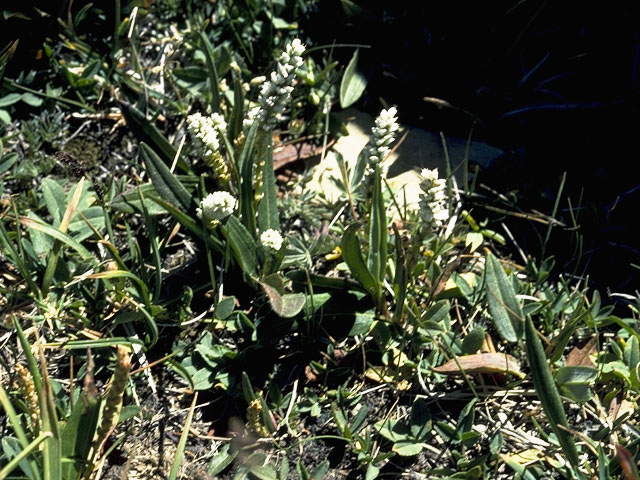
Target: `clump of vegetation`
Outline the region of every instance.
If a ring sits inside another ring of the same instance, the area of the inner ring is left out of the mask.
[[[584,284],[551,273],[551,259],[513,258],[506,240],[469,210],[473,189],[459,189],[453,177],[423,169],[419,204],[411,206],[387,184],[388,154],[397,140],[402,112],[384,104],[363,152],[334,179],[342,194],[336,202],[294,187],[308,178],[303,171],[288,181],[276,180],[273,149],[281,143],[315,142],[319,149],[342,131],[331,109],[353,104],[365,89],[355,53],[349,66],[338,66],[327,49],[296,38],[295,18],[313,4],[299,1],[293,11],[279,3],[191,5],[186,24],[172,23],[174,2],[161,2],[157,9],[117,8],[114,32],[98,41],[80,33],[86,18],[104,19],[104,12],[89,3],[61,24],[62,43],[47,42],[48,78],[3,79],[0,102],[6,110],[0,165],[0,313],[2,317],[0,478],[67,479],[110,477],[176,478],[198,474],[238,479],[322,478],[329,473],[368,480],[414,472],[427,478],[629,478],[637,478],[637,398],[640,391],[638,305],[621,318]],[[44,113],[19,123],[19,101],[42,106]],[[562,193],[548,219],[549,240]],[[10,46],[0,54],[1,67],[16,49]],[[101,145],[104,156],[82,145]]]

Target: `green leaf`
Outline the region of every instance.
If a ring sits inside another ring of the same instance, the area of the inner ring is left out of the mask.
[[[419,442],[411,441],[403,441],[393,444],[392,451],[401,456],[414,456],[419,454],[423,449],[423,444]]]
[[[160,131],[146,118],[145,114],[133,106],[125,102],[117,101],[128,126],[139,141],[148,145],[159,155],[160,155],[166,164],[172,164],[176,156],[177,151]],[[186,165],[184,161],[179,159],[177,165],[184,171],[190,174],[190,170]]]
[[[527,356],[535,389],[540,400],[550,425],[556,435],[564,453],[575,470],[579,471],[579,461],[576,446],[573,438],[569,432],[560,428],[560,426],[568,427],[566,416],[559,393],[549,368],[542,343],[534,327],[531,319],[527,318],[525,324],[525,339]]]
[[[41,221],[26,217],[20,217],[20,222],[26,227],[46,234],[58,240],[74,250],[81,256],[83,260],[95,260],[89,251],[78,242],[68,235],[59,231],[59,230]]]
[[[66,197],[63,188],[55,181],[47,177],[43,179],[41,185],[43,197],[49,213],[53,218],[55,226],[59,225],[62,218],[62,215],[66,207]]]
[[[141,143],[141,155],[150,178],[158,194],[163,198],[177,206],[181,206],[184,210],[188,211],[192,202],[191,196],[188,191],[171,171],[164,161],[145,143]]]
[[[513,286],[496,257],[490,253],[486,257],[485,277],[487,298],[490,313],[497,330],[502,339],[511,342],[516,342],[522,335],[522,324],[523,316],[519,301],[516,296]]]
[[[373,187],[369,228],[369,250],[367,262],[370,273],[377,280],[377,285],[382,285],[385,275],[387,256],[387,226],[385,208],[382,192],[381,168],[380,165],[376,165],[374,174]],[[379,287],[378,295],[382,295],[382,289]],[[375,301],[380,302],[379,296]]]
[[[100,397],[86,392],[81,392],[78,400],[75,404],[70,416],[61,431],[61,453],[63,457],[76,459],[71,462],[65,462],[63,465],[63,474],[64,478],[77,478],[80,473],[84,468],[83,461],[88,460],[91,447],[92,440],[96,431],[99,416],[100,406]]]
[[[310,479],[315,480],[320,480],[324,478],[328,472],[330,465],[330,464],[329,460],[325,460],[310,474]]]
[[[42,389],[40,397],[40,414],[42,433],[51,435],[44,441],[43,456],[44,480],[62,480],[62,461],[60,435],[53,392],[43,357],[41,357],[42,383]]]
[[[215,476],[216,475],[224,470],[231,464],[238,454],[237,450],[230,453],[230,444],[225,444],[210,462],[207,470],[207,474],[211,476]]]
[[[219,320],[224,320],[228,318],[232,313],[235,307],[236,300],[235,296],[229,296],[219,301],[216,306],[214,312],[214,317]]]
[[[244,272],[254,279],[257,275],[258,261],[256,253],[257,249],[256,243],[252,235],[242,223],[238,219],[235,215],[231,215],[226,222],[221,228],[224,235],[231,247],[234,257]]]
[[[158,197],[150,196],[153,201],[160,205],[170,214],[183,226],[193,233],[199,238],[207,243],[211,247],[223,255],[225,251],[225,247],[219,239],[211,235],[205,230],[201,229],[201,222],[196,222],[194,219],[172,204]]]
[[[400,322],[402,319],[408,283],[408,273],[407,264],[402,243],[402,239],[398,230],[394,222],[392,226],[394,231],[396,258],[396,269],[394,281],[394,289],[396,306],[394,311],[393,322]]]
[[[366,78],[357,69],[359,50],[356,49],[346,69],[340,84],[340,104],[342,109],[349,107],[359,99],[364,92],[367,82]]]
[[[35,95],[31,93],[24,93],[22,96],[22,101],[33,107],[37,107],[41,106],[44,100],[42,98]]]
[[[365,334],[369,332],[375,318],[375,311],[371,310],[366,312],[355,312],[355,320],[347,336],[352,336]]]
[[[20,158],[17,152],[10,153],[6,155],[2,156],[1,145],[0,146],[0,174],[1,174],[9,170],[16,162]]]
[[[114,197],[109,204],[111,208],[124,213],[131,214],[142,211],[142,209],[137,188],[135,188],[119,194]],[[149,182],[139,186],[144,198],[145,207],[150,215],[159,215],[167,213],[168,211],[148,196],[157,192],[153,184]],[[198,178],[190,175],[174,175],[178,180],[188,191],[192,195],[197,186]]]
[[[264,465],[265,466],[257,465],[253,465],[249,470],[252,475],[256,477],[260,480],[278,480],[277,474],[275,470],[271,467]]]
[[[239,74],[234,71],[232,73],[234,94],[233,99],[234,99],[232,112],[228,124],[228,137],[232,140],[236,139],[242,131],[244,115],[244,90],[242,86],[242,82]]]
[[[584,366],[566,366],[557,370],[556,375],[556,382],[562,393],[578,403],[584,403],[590,400],[592,396],[590,386],[595,380],[598,373],[597,369]]]
[[[468,333],[465,337],[462,342],[462,352],[468,354],[472,354],[477,352],[481,348],[485,338],[485,331],[483,327],[476,327]]]
[[[640,362],[640,348],[638,340],[636,336],[631,336],[627,341],[624,350],[624,354],[623,354],[625,362],[631,369],[636,367]]]
[[[243,149],[238,159],[238,169],[241,175],[240,190],[240,210],[243,224],[247,227],[252,237],[255,235],[256,225],[254,200],[253,171],[253,153],[255,141],[259,127],[258,122],[254,122],[247,135]]]
[[[381,286],[377,279],[369,270],[366,265],[362,255],[362,248],[356,232],[359,230],[359,224],[352,224],[344,232],[341,242],[342,257],[347,264],[351,272],[355,278],[373,298],[377,301],[380,296]]]
[[[365,476],[365,480],[373,480],[377,478],[381,470],[372,463],[369,463],[367,467],[366,473]]]
[[[258,227],[261,233],[271,228],[280,232],[280,225],[277,202],[276,187],[276,181],[274,172],[272,142],[270,136],[265,136],[266,142],[265,147],[261,153],[262,157],[262,165],[263,163],[261,198],[258,207]]]
[[[430,411],[427,403],[423,398],[418,398],[413,403],[411,412],[410,427],[411,435],[419,440],[426,440],[430,433],[432,425]]]
[[[30,453],[38,448],[41,443],[46,440],[51,438],[50,432],[43,432],[20,452],[16,452],[14,457],[0,470],[0,479],[4,480],[16,467],[22,464]],[[29,465],[25,465],[26,471],[30,474],[30,478],[38,478],[40,476]],[[45,468],[45,476],[47,471],[53,472],[53,477],[48,478],[57,478],[54,470],[48,470],[46,465]],[[3,448],[7,448],[7,443],[3,437]]]
[[[302,293],[298,293],[282,294],[279,289],[265,282],[259,282],[265,293],[274,312],[282,318],[290,318],[296,316],[303,308],[306,302],[306,295]]]
[[[22,97],[22,94],[16,93],[9,93],[0,99],[0,107],[4,107],[12,105],[20,101]]]
[[[218,75],[215,62],[215,52],[209,40],[204,32],[200,32],[200,37],[204,45],[204,51],[209,77],[209,84],[211,95],[211,107],[214,112],[218,112],[220,106],[219,83]]]

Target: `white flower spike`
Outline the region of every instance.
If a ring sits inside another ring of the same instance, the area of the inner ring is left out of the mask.
[[[446,180],[439,178],[437,168],[432,170],[424,169],[421,172],[422,179],[420,186],[422,193],[420,194],[419,205],[420,209],[419,216],[421,226],[428,228],[434,227],[438,228],[445,224],[449,218],[449,213],[447,205],[446,188]]]
[[[367,170],[367,176],[370,177],[376,166],[385,160],[390,151],[390,145],[394,142],[399,126],[397,119],[397,110],[394,106],[386,110],[383,109],[375,121],[375,125],[371,130],[371,136],[365,152],[368,161]],[[386,175],[386,169],[383,163],[383,175]]]
[[[199,113],[195,113],[187,118],[188,129],[195,141],[202,150],[201,154],[206,163],[213,169],[215,178],[225,185],[228,184],[230,177],[228,168],[220,152],[220,142],[219,135],[225,134],[227,126],[223,116],[217,113],[213,113],[210,117],[206,117]]]
[[[231,215],[234,211],[238,202],[230,193],[223,191],[217,191],[206,196],[200,203],[200,208],[196,209],[197,218],[203,218],[207,222],[214,225]]]
[[[303,63],[302,56],[307,48],[302,44],[301,40],[296,38],[287,45],[281,55],[275,69],[262,85],[257,107],[248,111],[244,124],[245,127],[251,124],[253,120],[258,120],[266,131],[272,129],[286,118],[284,114],[294,88],[295,72]]]

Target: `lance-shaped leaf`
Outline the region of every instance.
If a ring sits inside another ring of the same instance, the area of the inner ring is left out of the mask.
[[[359,72],[357,68],[358,62],[359,50],[355,50],[342,78],[340,88],[340,105],[343,109],[348,107],[357,101],[364,91],[367,83],[366,77]]]
[[[232,214],[222,227],[222,231],[230,245],[235,258],[243,271],[254,279],[257,275],[258,261],[256,253],[257,249],[256,243],[253,237],[244,225]]]
[[[271,136],[264,136],[264,141],[265,145],[261,152],[262,158],[262,182],[261,197],[258,209],[258,227],[261,232],[271,229],[278,231],[280,230],[280,225],[278,211],[276,189],[276,182],[273,163],[273,150]]]
[[[255,236],[256,224],[254,198],[253,171],[254,161],[253,157],[255,140],[257,135],[259,125],[256,121],[249,129],[242,152],[238,158],[238,163],[237,168],[241,176],[239,200],[240,204],[239,208],[242,216],[242,221],[250,231],[252,236]]]
[[[579,472],[579,461],[576,446],[572,435],[562,427],[568,428],[568,423],[558,390],[548,365],[543,346],[530,318],[526,318],[525,327],[525,337],[527,357],[535,389],[540,400],[550,425],[556,435],[566,457],[575,470]]]
[[[144,143],[141,144],[141,155],[154,187],[160,196],[175,205],[181,207],[185,210],[189,210],[191,203],[191,196],[188,191],[171,171],[165,162],[158,156],[154,150]]]
[[[516,296],[513,286],[496,257],[490,253],[486,259],[485,275],[486,289],[489,311],[499,334],[504,340],[511,342],[516,342],[522,335],[522,322],[523,316],[520,304]]]
[[[242,130],[244,115],[244,92],[240,75],[234,71],[232,73],[234,83],[233,84],[234,94],[233,99],[234,99],[232,112],[231,113],[228,124],[228,135],[231,140],[236,139]]]
[[[378,281],[369,270],[363,258],[361,250],[361,245],[357,236],[357,232],[360,225],[356,223],[349,226],[344,233],[341,242],[342,257],[345,261],[354,277],[376,300],[380,297],[381,286]]]
[[[128,126],[139,141],[145,143],[151,147],[157,154],[161,156],[166,163],[170,163],[174,161],[177,151],[163,134],[147,119],[146,115],[135,107],[125,102],[119,101],[118,104]],[[177,164],[183,171],[190,172],[184,161],[179,160]]]
[[[387,228],[385,208],[381,185],[381,169],[379,165],[375,167],[369,229],[369,241],[368,266],[370,272],[377,280],[379,284],[382,284],[385,274],[387,255]]]

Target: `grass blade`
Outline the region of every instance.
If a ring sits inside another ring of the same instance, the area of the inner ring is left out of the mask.
[[[176,452],[168,480],[175,480],[177,477],[180,465],[183,457],[187,439],[188,437],[198,397],[198,392],[195,392],[193,400],[185,422],[183,430],[178,443]]]
[[[200,31],[200,37],[204,45],[204,51],[209,77],[209,83],[211,95],[211,105],[213,112],[218,112],[220,106],[219,83],[218,75],[214,59],[215,59],[215,52],[205,33]]]
[[[53,227],[43,222],[26,217],[20,217],[19,219],[21,224],[28,228],[31,228],[37,230],[46,234],[65,244],[74,250],[85,260],[93,259],[93,257],[89,251],[78,242],[68,235]]]
[[[568,428],[568,423],[559,393],[549,368],[542,344],[530,318],[526,319],[525,326],[525,339],[527,356],[535,389],[541,402],[550,425],[556,435],[565,455],[575,471],[579,473],[579,461],[576,446],[572,435],[566,430],[559,427]]]

